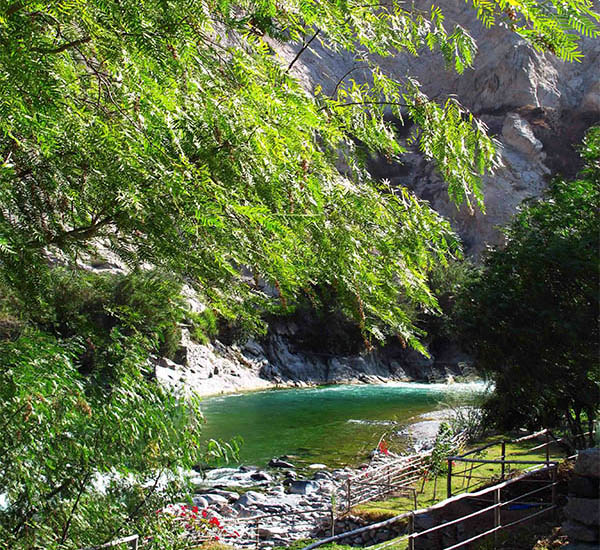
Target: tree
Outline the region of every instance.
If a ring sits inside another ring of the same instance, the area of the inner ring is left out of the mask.
[[[506,231],[506,245],[490,251],[479,274],[469,286],[461,317],[465,338],[476,352],[476,365],[495,382],[495,392],[487,407],[492,421],[504,428],[527,426],[531,428],[563,426],[565,422],[575,443],[582,444],[581,434],[592,429],[600,406],[600,370],[598,356],[600,240],[600,126],[589,130],[581,151],[586,166],[576,181],[554,180],[544,200],[527,201]]]
[[[193,0],[52,2],[15,0],[0,11],[0,265],[5,278],[29,295],[45,265],[44,250],[57,248],[74,256],[96,239],[103,239],[132,266],[146,261],[188,278],[213,308],[226,316],[256,319],[273,302],[251,282],[261,278],[277,289],[284,307],[316,284],[332,285],[344,312],[356,320],[367,337],[381,340],[390,332],[419,349],[419,333],[398,299],[428,310],[437,307],[425,281],[429,266],[459,252],[447,222],[404,189],[392,189],[370,179],[361,160],[371,149],[395,158],[403,152],[387,113],[414,123],[413,140],[446,177],[453,200],[481,203],[480,175],[498,161],[484,126],[452,99],[440,105],[425,96],[411,77],[395,82],[378,67],[376,57],[428,48],[439,51],[459,72],[471,64],[477,45],[459,25],[446,31],[441,10],[406,9],[404,2],[342,2]],[[566,59],[578,59],[577,32],[596,37],[598,16],[591,0],[506,2],[477,0],[472,3],[484,25],[507,24],[538,48],[549,48]],[[297,43],[299,56],[313,39],[334,50],[349,50],[371,67],[372,84],[340,83],[333,97],[304,90],[278,55],[278,43]],[[344,178],[335,167],[341,155],[350,169]]]
[[[427,98],[411,77],[396,82],[379,68],[375,59],[402,51],[436,50],[460,72],[470,65],[477,47],[464,28],[445,29],[441,10],[406,9],[403,2],[310,1],[150,0],[16,0],[0,5],[0,284],[4,337],[0,343],[0,488],[0,543],[8,548],[77,548],[104,543],[127,527],[151,536],[150,545],[165,550],[182,542],[162,534],[150,507],[185,494],[177,471],[221,450],[213,442],[207,450],[200,446],[197,403],[153,383],[147,361],[181,318],[171,284],[155,286],[135,271],[149,264],[170,278],[192,284],[213,313],[257,325],[265,312],[277,306],[257,282],[262,279],[276,289],[283,309],[302,295],[318,300],[316,288],[332,288],[343,312],[356,321],[365,338],[381,340],[393,333],[418,350],[421,346],[411,313],[438,307],[426,281],[429,269],[460,252],[448,223],[407,191],[371,180],[363,162],[372,150],[395,158],[404,152],[388,115],[413,123],[412,141],[440,168],[453,200],[482,207],[481,174],[497,165],[495,147],[484,126],[451,98],[441,105]],[[507,24],[538,48],[550,48],[567,60],[578,59],[577,33],[597,37],[597,20],[591,0],[532,1],[477,0],[472,3],[484,25]],[[316,39],[332,50],[349,50],[371,68],[371,84],[340,83],[333,96],[305,90],[290,72],[295,62],[283,63],[277,52],[281,42],[295,43],[299,56]],[[131,266],[134,275],[124,281],[92,280],[73,268],[80,254],[92,251],[100,240]],[[48,252],[63,260],[68,278],[56,280],[62,272],[49,269]],[[342,159],[347,168],[342,176],[337,167]]]

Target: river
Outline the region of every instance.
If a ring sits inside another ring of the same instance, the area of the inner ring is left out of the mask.
[[[201,406],[207,422],[204,431],[205,437],[226,440],[240,435],[243,439],[239,459],[240,464],[263,466],[273,457],[287,455],[297,464],[323,463],[331,467],[354,465],[365,459],[384,433],[389,441],[391,450],[401,451],[409,445],[407,427],[412,423],[427,417],[433,411],[460,403],[468,404],[483,387],[481,383],[430,384],[410,383],[398,383],[382,385],[343,385],[301,389],[274,390],[207,398]]]

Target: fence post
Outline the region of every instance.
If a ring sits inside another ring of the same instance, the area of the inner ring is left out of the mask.
[[[413,536],[415,528],[415,515],[413,511],[409,517],[408,533],[409,531],[408,546],[408,550],[414,550],[414,540]]]
[[[332,498],[331,507],[331,536],[334,536],[335,534],[335,517],[334,502]]]
[[[545,445],[546,466],[547,467],[549,466],[550,458],[549,446],[550,444],[550,436],[548,430],[546,430],[545,435],[546,444]]]
[[[502,439],[502,455],[501,476],[501,480],[504,481],[505,477],[505,469],[506,449],[506,441]]]
[[[448,466],[447,481],[447,499],[451,498],[452,494],[452,462],[451,458],[448,458],[447,461]]]
[[[129,542],[129,546],[131,550],[138,550],[139,537],[137,535],[136,538],[135,538]]]
[[[260,546],[259,529],[259,520],[257,520],[256,525],[256,549],[258,550]]]
[[[348,476],[346,481],[346,499],[347,497],[346,510],[348,512],[350,512],[351,506],[351,485],[350,476]]]
[[[554,464],[552,471],[551,479],[552,485],[552,506],[556,506],[557,502],[557,490],[556,486],[557,476],[557,471],[558,465]],[[555,519],[558,519],[558,509],[554,508],[553,514]]]
[[[501,489],[499,488],[494,491],[494,502],[495,506],[494,511],[494,529],[495,527],[494,536],[494,547],[497,548],[497,541],[499,528],[501,525],[500,504],[501,500]]]

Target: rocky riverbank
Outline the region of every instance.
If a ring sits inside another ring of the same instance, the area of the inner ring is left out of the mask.
[[[180,349],[174,360],[159,357],[153,360],[156,377],[163,383],[179,386],[203,396],[273,388],[302,387],[330,384],[380,384],[390,382],[451,382],[458,377],[473,377],[470,358],[456,350],[450,350],[442,357],[426,358],[418,353],[393,346],[384,347],[369,353],[348,355],[327,355],[295,350],[294,337],[297,327],[292,323],[286,324],[282,323],[260,343],[251,338],[242,346],[235,344],[227,346],[217,340],[207,344],[195,343],[187,330],[183,329]]]
[[[339,511],[345,509],[348,479],[356,476],[368,481],[376,469],[404,459],[382,447],[383,451],[374,450],[369,461],[354,468],[329,469],[323,464],[313,464],[301,467],[294,463],[294,458],[287,456],[272,459],[265,468],[246,466],[213,469],[191,478],[196,490],[191,499],[197,513],[222,528],[218,535],[220,540],[239,548],[252,548],[259,547],[266,550],[276,547],[287,547],[295,540],[324,537],[333,532],[340,533],[365,525],[367,521],[350,513],[338,518]],[[431,448],[441,421],[448,418],[450,410],[442,410],[416,417],[407,430],[415,443],[414,448],[421,450]],[[349,543],[367,545],[383,541],[398,535],[393,529],[363,533]],[[177,511],[186,504],[178,503],[164,509]]]

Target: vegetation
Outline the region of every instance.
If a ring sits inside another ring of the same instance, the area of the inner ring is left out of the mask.
[[[265,312],[287,310],[302,297],[319,302],[318,288],[330,288],[343,314],[352,319],[367,343],[393,335],[422,350],[415,318],[439,307],[427,281],[431,268],[461,254],[449,224],[405,189],[371,180],[364,166],[370,150],[396,158],[404,152],[389,116],[411,122],[410,142],[417,145],[446,179],[451,200],[482,208],[481,174],[498,166],[495,145],[482,124],[451,98],[441,105],[427,97],[413,78],[395,81],[377,65],[376,58],[427,48],[440,53],[459,73],[471,64],[477,46],[462,27],[447,29],[439,9],[423,12],[395,0],[384,5],[355,2],[180,0],[63,1],[15,0],[0,6],[0,334],[0,546],[7,549],[73,549],[104,543],[128,531],[145,535],[150,548],[173,549],[181,546],[183,530],[171,529],[154,510],[187,494],[181,472],[210,457],[221,457],[235,449],[201,441],[198,402],[158,386],[152,378],[150,355],[175,353],[180,324],[186,321],[199,341],[215,333],[220,318],[244,330],[257,329]],[[474,1],[473,6],[484,25],[507,24],[537,48],[547,48],[569,61],[579,58],[578,35],[596,36],[598,16],[589,0],[549,1],[550,11],[531,1]],[[330,50],[350,52],[370,69],[369,84],[343,79],[330,95],[318,87],[307,91],[293,74],[296,61],[315,39]],[[83,254],[92,254],[99,242],[118,255],[131,271],[127,276],[96,276],[74,269]],[[179,296],[183,281],[193,286],[208,309],[202,314],[187,313]],[[299,55],[285,63],[280,52],[283,43],[292,43]]]
[[[131,266],[146,262],[189,278],[207,304],[221,315],[260,324],[260,313],[274,305],[258,283],[262,280],[276,290],[284,307],[319,283],[333,288],[343,313],[356,320],[367,337],[380,340],[390,333],[420,349],[419,332],[399,301],[434,310],[437,305],[427,286],[427,270],[459,250],[447,223],[406,190],[370,180],[362,162],[371,150],[396,158],[404,152],[388,115],[413,123],[411,139],[439,167],[454,201],[481,205],[481,174],[498,163],[493,143],[482,124],[452,99],[441,105],[428,98],[413,79],[394,81],[377,64],[375,56],[392,56],[401,51],[416,54],[423,47],[440,53],[459,73],[471,64],[477,46],[464,28],[446,28],[440,9],[422,12],[395,0],[384,5],[356,2],[253,1],[205,0],[158,2],[120,1],[52,2],[15,0],[1,9],[0,80],[0,266],[4,277],[24,292],[33,292],[46,264],[43,250],[56,247],[73,256],[100,237]],[[567,60],[579,58],[578,35],[597,36],[597,17],[591,0],[550,1],[555,16],[532,1],[477,1],[472,4],[484,25],[506,23],[537,48],[549,48]],[[301,56],[313,39],[332,51],[348,50],[370,69],[370,84],[355,82],[350,74],[329,96],[319,87],[306,91],[294,75],[295,60],[286,63],[279,54],[281,43],[293,43]],[[342,159],[347,168],[343,178],[337,170]]]
[[[592,429],[600,404],[600,367],[598,357],[600,238],[600,127],[589,131],[581,150],[586,166],[576,181],[554,180],[545,199],[526,203],[506,231],[506,245],[492,250],[485,260],[483,267],[470,284],[460,321],[465,339],[475,351],[478,367],[494,381],[495,391],[487,405],[490,421],[503,429],[525,426],[531,428],[562,426],[565,422],[575,444],[583,444],[580,434]]]

